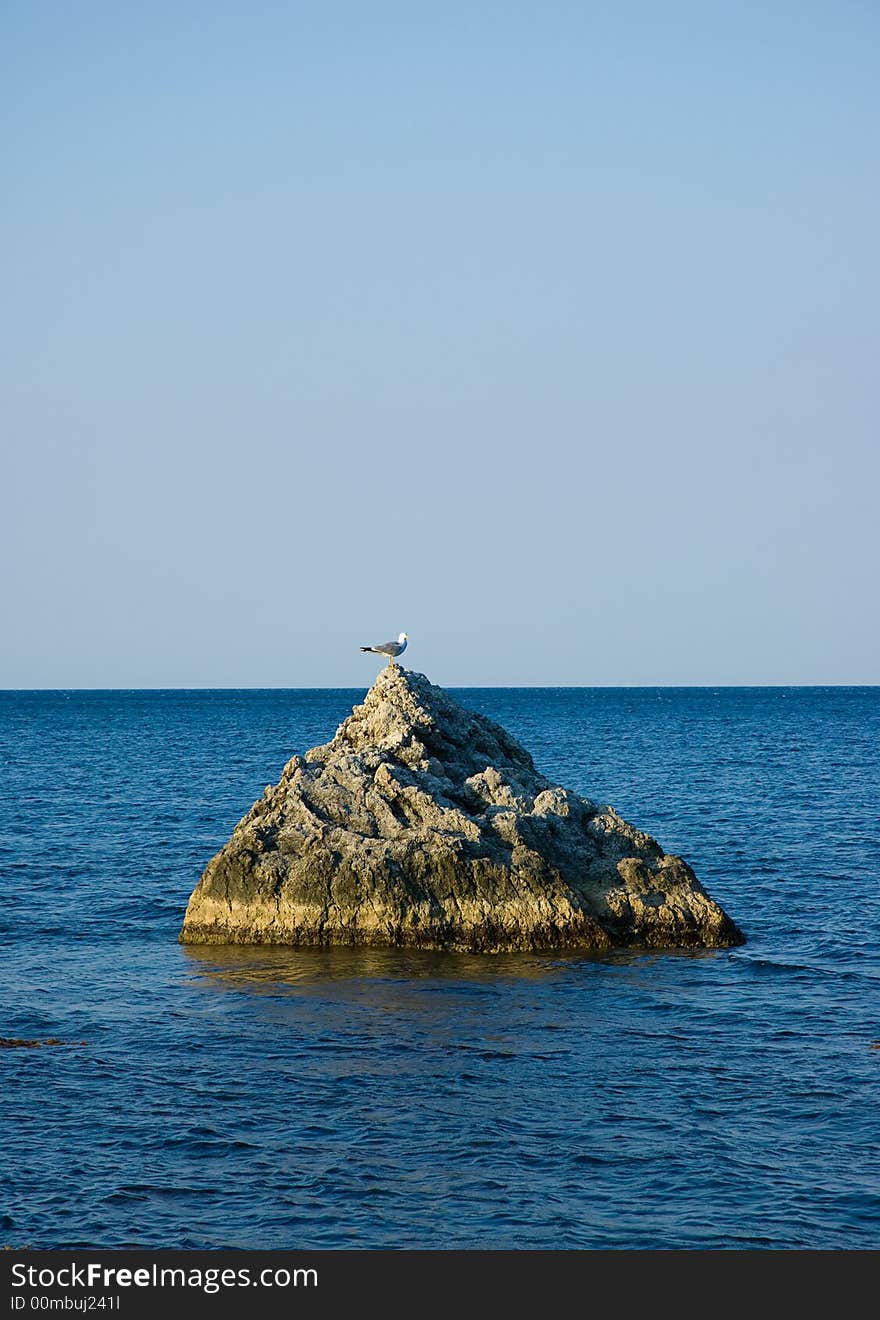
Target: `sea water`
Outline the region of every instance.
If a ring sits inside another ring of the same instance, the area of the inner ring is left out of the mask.
[[[529,748],[544,775],[615,809],[689,862],[708,891],[743,929],[748,943],[734,950],[581,956],[467,956],[380,950],[184,947],[177,940],[187,900],[208,860],[291,755],[328,740],[363,691],[142,691],[0,692],[0,1037],[67,1041],[66,1045],[0,1049],[0,1245],[39,1248],[877,1248],[880,1244],[880,829],[880,688],[459,690],[458,700],[502,723]]]

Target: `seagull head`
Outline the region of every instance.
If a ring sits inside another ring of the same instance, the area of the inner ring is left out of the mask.
[[[398,638],[398,642],[401,643],[408,641],[408,636],[405,632],[401,632]]]

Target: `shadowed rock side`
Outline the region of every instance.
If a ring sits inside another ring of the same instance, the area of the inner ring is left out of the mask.
[[[277,785],[269,787],[235,829],[231,839],[209,863],[188,904],[180,939],[187,943],[408,946],[467,951],[607,949],[617,946],[720,947],[743,943],[743,934],[702,888],[688,865],[620,818],[616,813],[551,783],[536,771],[530,754],[499,725],[465,709],[421,674],[390,666],[383,669],[364,700],[340,726],[332,742],[289,760]]]

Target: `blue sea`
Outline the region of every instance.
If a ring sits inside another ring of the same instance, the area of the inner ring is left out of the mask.
[[[704,885],[746,933],[747,944],[727,951],[575,957],[181,946],[177,940],[187,900],[206,863],[290,756],[329,739],[364,690],[108,691],[0,692],[1,1036],[70,1042],[66,1045],[0,1049],[0,1246],[43,1248],[877,1249],[880,1239],[880,688],[461,689],[457,699],[507,726],[552,780],[606,803],[690,862]]]

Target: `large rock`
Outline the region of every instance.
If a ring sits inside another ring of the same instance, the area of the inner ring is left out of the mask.
[[[388,665],[330,742],[289,760],[281,775],[236,827],[230,840],[209,863],[190,900],[180,938],[189,943],[357,944],[475,951],[605,949],[616,946],[717,947],[742,943],[742,933],[702,888],[688,865],[606,807],[554,785],[536,771],[530,754],[497,724],[464,708],[420,674]]]

